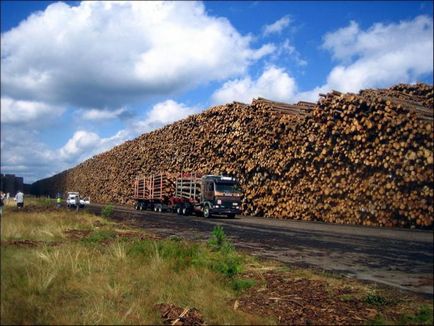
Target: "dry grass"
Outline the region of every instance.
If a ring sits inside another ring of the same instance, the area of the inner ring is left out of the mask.
[[[116,231],[116,225],[89,214],[63,210],[38,213],[9,210],[2,219],[1,274],[1,324],[158,324],[162,322],[154,305],[158,303],[172,303],[182,307],[196,307],[203,315],[208,324],[268,324],[274,321],[233,310],[231,303],[236,295],[225,275],[214,271],[209,262],[218,259],[206,246],[175,241],[159,241],[110,237]],[[92,231],[85,239],[69,239],[64,232],[71,229]],[[45,245],[40,242],[34,247],[15,246],[4,240],[45,240]],[[55,246],[48,245],[53,241],[61,242]]]

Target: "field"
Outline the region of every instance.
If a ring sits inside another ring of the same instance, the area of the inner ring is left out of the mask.
[[[110,220],[111,211],[108,206],[103,212],[106,217],[96,216],[83,210],[78,212],[54,208],[49,200],[29,200],[21,211],[10,205],[4,209],[1,225],[1,324],[153,324],[172,323],[178,319],[186,324],[306,324],[432,324],[432,301],[424,298],[307,269],[294,269],[272,261],[261,261],[236,251],[226,238],[224,230],[216,227],[207,243],[185,241],[177,237],[163,239],[142,229]]]

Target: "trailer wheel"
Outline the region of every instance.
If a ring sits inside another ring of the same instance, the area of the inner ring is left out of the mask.
[[[159,205],[158,208],[158,212],[162,213],[161,212],[163,211],[162,206],[163,205]]]
[[[135,209],[138,210],[139,210],[141,205],[137,202],[135,206]]]
[[[182,215],[182,210],[180,206],[178,204],[176,207],[176,211],[177,215]]]
[[[207,204],[204,208],[204,210],[203,214],[205,218],[211,218],[211,216],[210,209],[208,205]]]
[[[189,215],[189,211],[187,207],[185,205],[182,209],[182,215],[187,216]]]
[[[144,206],[145,204],[144,203],[140,203],[139,206],[140,211],[142,211],[146,208]]]

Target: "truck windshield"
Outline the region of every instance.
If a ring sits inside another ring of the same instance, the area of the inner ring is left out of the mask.
[[[238,184],[222,183],[216,183],[216,191],[226,193],[241,193],[241,190]]]

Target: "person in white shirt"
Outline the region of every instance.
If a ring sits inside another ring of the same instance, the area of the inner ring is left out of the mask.
[[[19,190],[15,197],[16,202],[17,206],[19,209],[23,208],[24,204],[24,194],[20,191]]]

